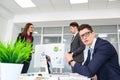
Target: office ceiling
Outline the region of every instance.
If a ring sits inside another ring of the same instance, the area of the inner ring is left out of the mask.
[[[36,6],[37,7],[31,8],[22,8],[13,0],[0,0],[0,16],[9,17],[12,15],[13,16],[17,15],[36,14],[47,13],[62,12],[73,11],[71,12],[78,11],[91,10],[112,9],[120,9],[120,0],[113,1],[105,0],[89,0],[89,3],[80,4],[76,4],[72,5],[69,0],[32,0],[33,2]],[[35,22],[36,26],[53,26],[57,24],[57,26],[62,25],[60,24],[64,24],[68,25],[69,22],[72,21],[72,20],[68,21],[59,21],[49,22],[51,21],[47,22],[48,21],[44,22]],[[86,23],[84,22],[89,23],[95,23],[102,24],[98,22],[109,22],[108,24],[112,22],[116,24],[119,23],[115,21],[119,21],[120,23],[120,19],[114,19],[110,20],[112,19],[106,20],[107,19],[103,19],[99,20],[84,20],[80,22]],[[22,26],[26,23],[18,23],[15,25]],[[75,20],[78,21],[80,20]],[[73,15],[75,15],[74,13]],[[47,24],[49,25],[46,25]]]
[[[23,14],[28,14],[43,13],[54,12],[73,11],[85,10],[98,9],[103,9],[116,8],[120,8],[120,0],[113,1],[105,0],[89,0],[89,3],[85,4],[87,3],[81,4],[77,4],[71,5],[69,1],[70,0],[32,0],[33,2],[37,7],[31,8],[25,8],[25,9],[20,7],[14,0],[0,0],[0,7],[8,11],[12,14],[16,15]]]

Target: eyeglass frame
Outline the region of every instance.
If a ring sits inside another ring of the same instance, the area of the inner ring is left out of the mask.
[[[83,39],[84,37],[88,37],[90,34],[91,32],[92,34],[92,31],[88,31],[90,32],[87,32],[79,36]]]

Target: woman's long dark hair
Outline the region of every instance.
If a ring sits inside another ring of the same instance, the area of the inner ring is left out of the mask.
[[[24,28],[23,32],[22,33],[21,32],[22,36],[26,36],[27,35],[27,31],[31,25],[34,25],[31,23],[27,23]],[[32,36],[32,32],[31,31],[30,36]]]

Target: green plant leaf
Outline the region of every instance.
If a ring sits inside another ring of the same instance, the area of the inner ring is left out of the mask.
[[[18,40],[14,45],[12,42],[5,44],[4,43],[0,41],[0,62],[5,63],[23,63],[23,62],[28,60],[30,57],[31,56],[32,44],[27,41],[23,40]]]

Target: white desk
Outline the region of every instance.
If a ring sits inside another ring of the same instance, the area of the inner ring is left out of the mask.
[[[39,76],[36,74],[32,75],[34,74],[30,75],[31,74],[25,75],[21,75],[19,79],[20,80],[91,80],[88,78],[77,74],[71,73],[69,74],[50,74]]]

